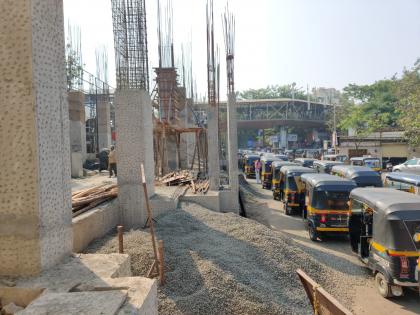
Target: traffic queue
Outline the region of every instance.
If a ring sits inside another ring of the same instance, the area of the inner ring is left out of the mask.
[[[309,238],[313,241],[326,240],[326,236],[344,235],[349,238],[351,248],[373,273],[378,292],[385,298],[403,295],[403,287],[420,289],[420,175],[393,172],[385,174],[382,181],[378,159],[370,157],[343,159],[314,160],[301,158],[290,161],[281,161],[272,156],[260,156],[262,188],[272,190],[274,199],[282,202],[285,215],[301,215],[308,232]]]

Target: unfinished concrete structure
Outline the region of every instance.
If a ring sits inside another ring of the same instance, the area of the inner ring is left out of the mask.
[[[0,76],[0,106],[2,110],[0,129],[0,134],[3,151],[3,167],[8,171],[3,173],[0,179],[0,193],[2,200],[0,204],[0,275],[19,276],[37,275],[41,270],[54,266],[72,251],[70,180],[70,163],[69,122],[64,59],[64,37],[62,0],[18,0],[16,1],[2,1],[0,5]]]
[[[148,186],[149,195],[154,195],[154,170],[153,147],[153,126],[151,100],[148,91],[148,66],[147,45],[146,14],[144,0],[129,1],[121,0],[112,0],[113,15],[114,40],[117,70],[117,90],[115,94],[116,122],[117,145],[116,146],[118,171],[119,202],[121,213],[121,223],[128,228],[143,226],[146,221],[146,210],[141,179],[141,165],[144,164],[145,176]]]
[[[96,111],[98,134],[98,144],[99,150],[105,148],[109,148],[111,145],[111,104],[108,95],[98,95],[97,113]]]
[[[71,177],[83,177],[83,164],[86,159],[86,125],[84,97],[83,93],[79,91],[69,91],[68,96],[69,111],[70,125],[70,139],[71,161]]]

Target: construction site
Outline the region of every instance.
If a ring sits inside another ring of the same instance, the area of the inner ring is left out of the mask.
[[[241,167],[238,145],[238,130],[259,123],[284,125],[290,121],[297,126],[309,128],[316,137],[326,130],[325,120],[332,107],[317,101],[285,99],[268,102],[239,100],[235,84],[236,32],[235,13],[227,3],[221,17],[215,13],[213,0],[205,0],[205,11],[199,13],[207,36],[201,40],[207,51],[205,66],[207,83],[206,97],[199,99],[189,49],[178,51],[174,43],[173,10],[178,1],[156,0],[156,30],[150,31],[145,0],[111,0],[115,69],[115,87],[110,81],[108,51],[99,49],[95,52],[96,74],[88,72],[84,67],[81,39],[83,31],[65,22],[63,0],[0,0],[0,133],[4,171],[0,178],[0,314],[342,314],[420,314],[420,300],[417,293],[406,293],[402,302],[385,299],[376,294],[371,274],[352,253],[347,239],[313,243],[301,234],[302,218],[284,214],[278,201],[271,200],[271,191],[261,190],[258,179],[249,179]],[[150,34],[156,37],[158,55],[151,58]],[[215,28],[222,31],[223,42],[217,42]]]

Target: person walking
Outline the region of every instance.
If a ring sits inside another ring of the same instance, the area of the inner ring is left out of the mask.
[[[257,184],[261,183],[260,181],[260,177],[261,163],[260,159],[258,159],[254,162],[255,174],[256,178],[256,182]]]
[[[110,148],[110,152],[108,157],[109,169],[109,177],[111,178],[114,172],[116,178],[117,174],[117,162],[116,158],[115,147],[112,145]]]

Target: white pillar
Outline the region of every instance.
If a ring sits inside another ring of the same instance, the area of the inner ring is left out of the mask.
[[[227,106],[227,131],[228,145],[229,167],[229,181],[231,190],[237,192],[239,191],[238,176],[238,159],[237,155],[238,151],[237,132],[237,122],[236,101],[236,97],[234,93],[229,93],[228,97]]]
[[[218,118],[218,110],[217,106],[209,106],[208,110],[207,119],[207,123],[208,159],[208,172],[210,183],[210,190],[217,191],[219,190],[220,182],[220,172],[219,149],[219,141]]]
[[[111,109],[111,105],[107,96],[100,96],[98,102],[97,112],[98,128],[98,138],[99,150],[102,150],[104,148],[109,148],[111,145],[111,114],[110,116]]]
[[[127,228],[143,226],[147,219],[147,215],[141,177],[141,166],[142,162],[144,165],[148,191],[151,197],[154,193],[154,170],[153,147],[153,128],[151,100],[147,91],[138,89],[139,90],[118,90],[115,95],[116,113],[116,143],[118,183],[119,192],[118,197],[121,213],[121,223]]]
[[[31,276],[51,267],[71,252],[72,248],[70,169],[69,114],[66,86],[64,47],[63,0],[14,0],[12,1],[0,1],[0,57],[0,141],[2,148],[2,166],[4,170],[0,178],[0,275],[13,276]]]

